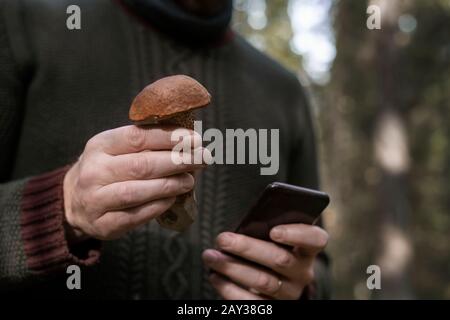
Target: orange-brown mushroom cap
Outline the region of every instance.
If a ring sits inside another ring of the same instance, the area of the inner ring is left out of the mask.
[[[184,75],[176,75],[163,78],[152,83],[144,88],[135,98],[129,110],[129,117],[131,121],[142,123],[151,123],[163,119],[171,117],[183,112],[190,111],[208,105],[211,99],[209,92],[201,84],[191,77]]]

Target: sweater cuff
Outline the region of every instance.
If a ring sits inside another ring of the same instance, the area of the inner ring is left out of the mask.
[[[21,235],[29,269],[35,273],[47,273],[64,268],[70,264],[74,264],[88,266],[97,262],[100,254],[99,249],[99,242],[95,241],[81,252],[74,250],[78,254],[74,254],[68,244],[64,228],[64,212],[63,183],[65,175],[71,166],[66,166],[56,170],[31,178],[26,184],[22,194],[21,219]]]

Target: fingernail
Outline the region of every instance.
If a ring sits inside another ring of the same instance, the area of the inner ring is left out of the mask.
[[[203,257],[204,261],[208,264],[212,264],[216,262],[218,260],[218,256],[217,255],[214,251],[210,250],[206,250],[203,255]]]
[[[233,240],[233,236],[231,234],[227,233],[222,233],[218,238],[218,245],[221,247],[228,247],[232,244]]]
[[[276,239],[277,240],[282,239],[282,238],[284,234],[284,229],[280,227],[276,227],[272,229],[271,234],[272,238]]]

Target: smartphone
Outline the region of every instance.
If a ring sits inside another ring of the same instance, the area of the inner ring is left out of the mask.
[[[257,202],[240,222],[234,232],[267,241],[271,241],[269,234],[271,229],[277,225],[301,223],[313,225],[317,222],[322,212],[328,205],[330,201],[329,197],[326,193],[319,191],[279,182],[273,182],[266,187]]]

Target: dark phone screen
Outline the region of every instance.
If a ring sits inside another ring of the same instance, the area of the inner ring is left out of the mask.
[[[235,232],[263,240],[271,241],[269,234],[270,230],[277,225],[298,223],[313,224],[318,220],[322,211],[326,208],[329,203],[329,196],[323,192],[278,182],[274,182],[267,186],[259,200],[256,204],[243,219],[237,228]]]

